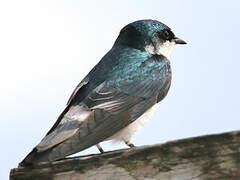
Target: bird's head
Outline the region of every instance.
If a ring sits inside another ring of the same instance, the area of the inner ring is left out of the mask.
[[[152,54],[164,55],[164,56],[168,57],[171,51],[172,47],[176,44],[186,44],[186,42],[176,37],[169,27],[162,23],[158,21],[154,20],[140,20],[129,24],[122,29],[115,43],[116,44],[120,43],[120,44],[124,45],[144,51],[146,51]]]

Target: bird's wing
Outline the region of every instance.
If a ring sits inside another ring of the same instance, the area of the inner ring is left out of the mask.
[[[137,74],[133,72],[126,74],[126,78],[119,81],[114,77],[104,82],[91,91],[83,101],[69,107],[68,111],[63,115],[62,119],[55,129],[42,140],[37,146],[38,152],[45,151],[55,146],[60,151],[61,157],[80,151],[98,143],[111,136],[135,120],[158,101],[159,92],[166,88],[168,84],[169,74],[165,65],[164,66],[156,67],[154,71],[151,68],[151,72],[144,71],[140,69],[143,74]],[[139,78],[140,75],[143,78]],[[69,144],[69,142],[71,145],[71,149]]]
[[[77,105],[72,105],[67,112],[66,112],[57,126],[52,132],[43,138],[41,142],[37,146],[38,152],[42,152],[59,144],[74,136],[76,132],[80,133],[79,136],[79,143],[85,141],[89,141],[86,137],[101,136],[101,141],[103,137],[104,132],[107,130],[109,132],[106,134],[111,134],[112,129],[120,129],[130,123],[127,121],[132,121],[129,110],[135,105],[144,100],[144,98],[140,97],[132,97],[118,89],[112,87],[108,88],[104,87],[104,83],[103,83],[90,93],[88,97],[84,101]],[[117,122],[118,116],[122,118]],[[112,126],[116,127],[108,128]]]
[[[67,105],[69,105],[75,96],[78,92],[84,85],[88,84],[89,80],[87,76],[86,78],[85,78],[80,82],[71,95],[67,103]]]
[[[66,140],[74,135],[77,131],[78,130],[81,123],[83,121],[89,117],[93,113],[88,109],[87,109],[83,106],[70,106],[68,110],[62,117],[60,121],[59,121],[57,125],[51,132],[46,135],[36,147],[39,153],[46,150]]]
[[[87,85],[89,81],[89,78],[87,77],[85,77],[78,85],[73,92],[70,97],[67,103],[67,105],[63,112],[61,113],[56,121],[52,127],[47,133],[46,136],[47,136],[51,133],[52,133],[62,120],[63,117],[65,113],[69,110],[70,106],[70,104],[78,92],[79,94],[80,92],[80,91],[83,87]]]

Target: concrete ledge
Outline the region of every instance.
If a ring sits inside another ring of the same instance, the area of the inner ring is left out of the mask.
[[[233,180],[240,180],[240,131],[236,131],[222,134],[204,136],[180,140],[149,146],[138,147],[131,149],[127,149],[104,153],[103,155],[98,154],[71,158],[68,158],[50,163],[42,163],[31,168],[25,168],[21,167],[10,170],[10,180],[96,180],[174,180],[185,180],[189,179],[194,180],[216,179]]]

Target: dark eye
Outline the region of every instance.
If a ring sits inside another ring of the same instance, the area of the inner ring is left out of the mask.
[[[174,35],[171,30],[167,29],[164,30],[159,32],[158,34],[160,39],[166,40],[170,40],[174,38]]]
[[[163,33],[163,37],[166,39],[170,39],[170,34],[166,29]]]

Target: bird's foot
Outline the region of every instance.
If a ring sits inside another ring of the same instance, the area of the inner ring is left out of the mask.
[[[105,153],[104,152],[104,151],[100,145],[98,144],[96,145],[101,154]]]
[[[131,148],[134,148],[136,146],[132,143],[127,141],[125,141],[125,144]]]

